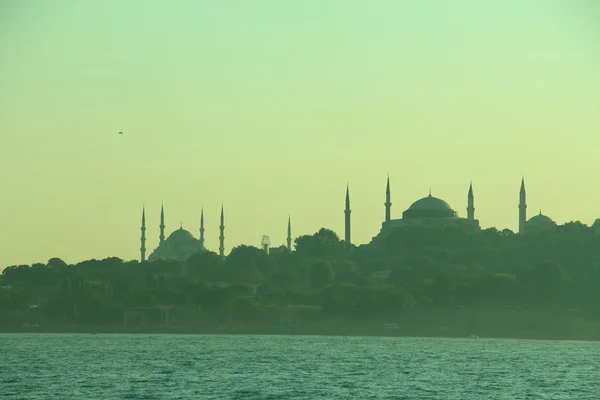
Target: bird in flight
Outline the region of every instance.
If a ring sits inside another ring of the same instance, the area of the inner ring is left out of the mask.
[[[122,132],[118,132],[119,135],[122,135],[124,133]]]

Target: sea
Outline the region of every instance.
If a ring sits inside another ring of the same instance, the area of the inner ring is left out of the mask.
[[[81,399],[389,399],[460,400],[477,399],[543,399],[600,400],[600,342],[423,338],[314,336],[281,336],[129,334],[0,334],[0,400]]]

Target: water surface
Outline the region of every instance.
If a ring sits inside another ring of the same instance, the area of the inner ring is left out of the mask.
[[[600,392],[600,342],[507,340],[491,339],[447,339],[368,337],[188,335],[48,334],[0,334],[0,399],[61,399],[400,399],[450,400],[455,399],[597,399]]]

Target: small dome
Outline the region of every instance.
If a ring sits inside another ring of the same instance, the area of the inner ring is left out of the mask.
[[[453,211],[451,207],[444,200],[434,197],[431,194],[428,196],[420,199],[414,202],[409,208],[409,210],[416,210],[439,211]]]
[[[551,218],[547,216],[542,214],[540,210],[540,213],[537,215],[531,218],[527,221],[528,223],[539,224],[551,224],[555,225],[556,224]]]
[[[184,242],[192,240],[196,240],[195,239],[192,234],[188,231],[182,228],[176,230],[168,237],[167,241],[174,242]]]

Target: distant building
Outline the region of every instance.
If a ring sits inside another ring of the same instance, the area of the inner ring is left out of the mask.
[[[556,222],[549,217],[542,214],[540,209],[539,214],[529,219],[525,224],[525,232],[528,234],[533,234],[538,233],[552,229],[557,226]]]
[[[387,237],[399,228],[410,226],[439,227],[446,227],[457,228],[469,233],[481,231],[479,220],[475,218],[473,186],[469,185],[467,200],[466,217],[460,217],[456,211],[445,201],[431,194],[415,201],[402,214],[402,218],[396,219],[391,219],[391,200],[390,181],[388,176],[386,188],[385,215],[380,231],[372,240],[379,240]],[[171,259],[179,261],[184,261],[197,252],[206,251],[204,244],[204,218],[203,209],[201,212],[199,240],[195,238],[190,232],[181,227],[165,239],[164,210],[161,206],[159,245],[149,256],[147,260]],[[522,179],[519,195],[518,214],[518,234],[535,233],[555,228],[557,224],[549,217],[540,213],[527,220],[527,206],[524,179]],[[267,236],[263,237],[262,248],[272,254],[288,251],[292,251],[291,218],[288,218],[286,245],[270,249],[270,241]],[[344,241],[351,244],[351,215],[349,185],[347,186],[345,201],[344,218]],[[142,262],[146,261],[145,208],[142,215],[140,258]],[[219,245],[219,255],[224,258],[224,233],[225,229],[223,207],[221,207]],[[592,225],[600,236],[600,218]]]
[[[468,232],[477,232],[480,230],[479,221],[475,219],[474,199],[472,186],[470,184],[467,199],[467,217],[463,218],[458,216],[457,212],[453,210],[447,202],[439,198],[432,196],[431,191],[428,196],[420,199],[412,203],[410,207],[402,213],[402,219],[391,219],[391,195],[389,178],[388,177],[386,188],[385,218],[380,231],[372,240],[378,240],[387,237],[399,228],[410,226],[439,227],[449,227],[458,228]]]
[[[372,240],[378,240],[387,237],[399,228],[410,226],[441,227],[451,227],[460,229],[467,232],[477,232],[481,229],[478,221],[475,217],[473,186],[470,184],[467,196],[466,218],[459,217],[457,212],[453,210],[447,202],[434,196],[430,192],[428,196],[417,200],[406,210],[402,214],[402,219],[391,219],[391,199],[390,182],[388,177],[386,188],[385,217],[380,231]],[[532,233],[532,234],[554,228],[558,225],[549,217],[541,213],[527,220],[527,209],[524,179],[522,179],[519,195],[518,234]],[[349,189],[347,186],[344,212],[345,220],[345,232],[344,237],[346,242],[351,243],[351,214]],[[594,225],[600,235],[600,218]]]
[[[542,214],[541,209],[539,213],[528,220],[527,221],[526,214],[527,205],[526,202],[526,195],[524,179],[522,179],[520,191],[519,214],[519,234],[535,234],[555,228],[558,225],[549,217]]]
[[[165,260],[170,259],[180,261],[186,261],[191,255],[205,250],[199,239],[194,238],[190,232],[182,228],[177,229],[151,253],[148,259],[149,261],[153,261],[161,259]]]
[[[161,206],[160,222],[159,229],[159,245],[152,252],[148,258],[147,261],[166,260],[186,261],[193,254],[207,250],[204,244],[205,242],[204,213],[202,208],[201,212],[200,221],[199,238],[197,239],[188,231],[181,226],[165,239],[165,220],[164,207]],[[140,262],[146,261],[146,232],[145,209],[143,209],[141,223],[141,233]],[[219,256],[224,257],[225,230],[224,219],[224,210],[222,205],[221,210],[219,232]],[[291,218],[288,218],[286,248],[291,251]],[[267,244],[267,251],[273,251],[278,252],[280,248],[269,249]]]
[[[200,220],[200,235],[198,240],[188,231],[181,227],[170,234],[168,238],[165,238],[165,226],[164,209],[161,205],[159,244],[152,252],[148,258],[149,261],[162,260],[166,260],[170,259],[180,261],[184,261],[197,252],[206,251],[204,244],[204,214],[202,209]],[[140,259],[142,262],[146,261],[145,252],[146,252],[145,243],[145,208],[142,214],[141,254]],[[222,253],[224,245],[224,226],[223,207],[221,210],[221,223],[220,248]]]

